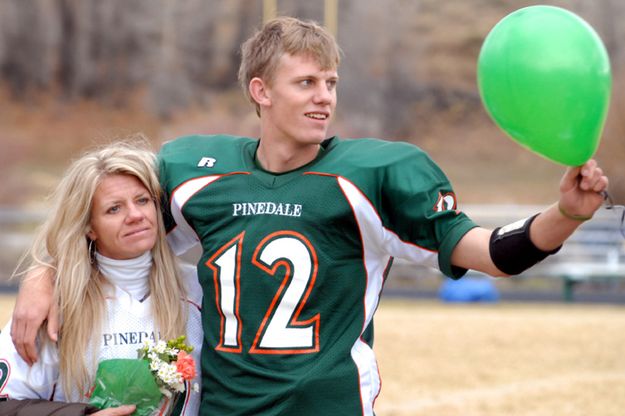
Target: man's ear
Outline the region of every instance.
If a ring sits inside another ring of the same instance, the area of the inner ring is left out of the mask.
[[[270,92],[267,87],[266,83],[258,77],[254,77],[249,84],[249,89],[250,95],[257,104],[261,106],[267,106],[271,105],[271,99]]]

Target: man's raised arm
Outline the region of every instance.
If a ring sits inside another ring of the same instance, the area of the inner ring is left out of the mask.
[[[604,202],[604,194],[608,186],[608,179],[593,159],[581,166],[568,168],[561,179],[559,188],[560,196],[559,201],[535,216],[499,228],[493,231],[478,227],[471,230],[459,241],[452,255],[452,264],[459,267],[476,270],[494,276],[504,276],[518,274],[550,255],[556,253],[559,248],[584,221],[589,220]]]

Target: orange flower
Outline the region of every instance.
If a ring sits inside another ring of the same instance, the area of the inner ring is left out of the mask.
[[[179,374],[180,373],[184,380],[189,380],[193,379],[196,375],[195,363],[193,357],[189,354],[184,351],[180,351],[177,358],[176,364],[176,368]]]

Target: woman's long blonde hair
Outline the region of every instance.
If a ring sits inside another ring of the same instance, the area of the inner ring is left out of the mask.
[[[99,272],[87,236],[93,197],[97,187],[107,175],[122,174],[136,176],[148,190],[156,203],[158,234],[156,243],[152,250],[153,264],[149,281],[152,311],[160,335],[166,339],[175,338],[185,333],[187,310],[182,301],[187,294],[177,268],[175,258],[165,240],[165,230],[160,207],[161,189],[156,172],[156,158],[145,139],[135,137],[129,140],[116,142],[94,150],[74,161],[51,196],[50,213],[38,231],[30,251],[31,264],[27,271],[34,276],[43,266],[54,270],[56,275],[54,298],[59,306],[61,318],[59,345],[61,383],[68,397],[75,388],[82,398],[92,384],[89,362],[94,362],[98,349],[103,321],[106,317],[103,287],[106,281]],[[90,344],[93,356],[87,357]]]

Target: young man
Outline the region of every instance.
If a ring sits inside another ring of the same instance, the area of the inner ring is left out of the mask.
[[[269,22],[244,45],[239,77],[245,92],[255,106],[261,122],[260,140],[227,136],[189,136],[165,144],[160,154],[160,175],[171,216],[169,242],[179,253],[199,242],[204,252],[197,266],[204,292],[203,319],[205,341],[202,353],[203,395],[201,414],[210,415],[373,415],[373,404],[380,390],[380,379],[372,347],[373,319],[388,269],[396,256],[440,269],[445,274],[459,279],[469,267],[496,276],[519,273],[555,251],[580,223],[599,208],[608,181],[594,161],[566,172],[560,184],[560,201],[535,217],[492,231],[478,227],[457,208],[455,196],[446,176],[422,151],[412,145],[371,139],[343,140],[337,137],[327,139],[327,130],[335,110],[339,49],[334,39],[319,25],[290,18],[279,18]],[[13,329],[25,352],[33,344],[23,344],[29,326],[37,320],[26,320]]]

